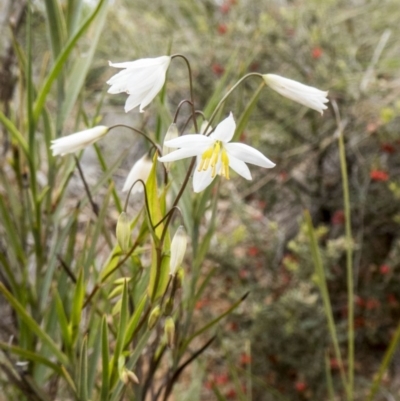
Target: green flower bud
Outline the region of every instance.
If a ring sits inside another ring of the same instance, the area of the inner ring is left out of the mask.
[[[118,220],[116,228],[116,235],[118,243],[123,253],[127,252],[129,248],[131,234],[130,223],[129,219],[126,213],[122,212],[119,217]]]
[[[155,325],[156,324],[161,313],[160,305],[159,307],[157,304],[157,306],[153,308],[148,319],[148,328],[151,330]]]
[[[173,318],[169,316],[169,317],[166,318],[164,329],[168,346],[172,349],[174,348],[175,332],[175,326]]]

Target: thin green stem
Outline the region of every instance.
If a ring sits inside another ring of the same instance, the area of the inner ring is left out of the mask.
[[[248,78],[253,76],[257,76],[262,78],[262,74],[256,73],[249,73],[244,76],[240,79],[235,84],[223,97],[219,102],[213,112],[210,118],[207,126],[204,132],[208,132],[209,127],[211,126],[212,122],[216,115],[216,114],[220,108],[226,100],[233,92],[238,86]]]
[[[351,226],[351,215],[350,204],[349,187],[346,157],[342,125],[338,108],[337,103],[333,101],[332,104],[335,114],[336,120],[338,127],[338,138],[340,162],[342,181],[343,199],[344,203],[345,221],[346,251],[347,290],[348,294],[348,386],[349,390],[348,401],[352,401],[354,392],[354,361],[355,357],[354,344],[354,288],[353,265],[353,242]]]
[[[333,344],[336,359],[338,360],[342,384],[347,394],[347,398],[350,394],[342,359],[333,313],[333,312],[326,281],[326,277],[319,250],[316,236],[311,217],[308,211],[305,214],[305,219],[307,226],[310,243],[311,252],[318,279],[318,285],[321,293],[325,314],[327,319],[328,327]]]

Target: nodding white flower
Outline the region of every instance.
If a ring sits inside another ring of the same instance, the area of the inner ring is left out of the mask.
[[[187,244],[187,237],[185,228],[181,225],[177,230],[172,240],[171,245],[171,250],[170,267],[169,274],[174,276],[177,270],[181,265],[183,261],[185,255]]]
[[[50,147],[53,153],[53,156],[59,155],[63,156],[67,154],[76,152],[94,143],[109,132],[109,127],[103,126],[97,126],[92,128],[82,131],[60,138],[53,140]]]
[[[266,168],[271,168],[276,165],[268,159],[259,151],[247,145],[240,143],[229,143],[234,134],[236,126],[232,113],[228,117],[220,122],[213,133],[209,136],[197,134],[185,135],[165,143],[168,147],[177,148],[181,148],[169,154],[158,159],[162,162],[169,162],[195,156],[197,156],[197,164],[193,178],[193,186],[194,192],[200,192],[206,188],[218,174],[229,180],[229,168],[231,168],[237,173],[248,180],[252,179],[250,171],[246,164],[249,163]]]
[[[328,91],[322,91],[318,89],[278,75],[270,74],[265,74],[263,77],[265,83],[274,90],[283,96],[288,98],[303,105],[311,108],[323,114],[323,110],[327,109],[326,103],[330,101],[325,97],[328,95]]]
[[[136,181],[141,180],[146,183],[152,168],[153,163],[146,153],[142,158],[141,158],[134,164],[127,177],[122,191],[124,192],[129,191],[132,186]],[[132,193],[143,192],[144,189],[142,183],[137,183],[132,190]]]
[[[108,93],[115,94],[125,92],[129,95],[125,104],[125,113],[140,105],[140,112],[143,112],[145,107],[152,101],[164,85],[167,70],[171,60],[171,56],[163,56],[155,58],[147,58],[129,62],[115,63],[109,62],[109,66],[124,69],[106,81],[110,86]]]

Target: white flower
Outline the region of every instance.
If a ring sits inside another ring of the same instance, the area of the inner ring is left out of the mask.
[[[140,112],[143,112],[145,107],[152,101],[164,85],[167,70],[171,61],[171,57],[167,56],[162,56],[155,58],[150,58],[142,59],[130,62],[115,63],[109,62],[110,66],[124,69],[109,79],[107,82],[110,86],[108,93],[115,94],[125,92],[129,95],[125,104],[125,113],[140,105]]]
[[[153,163],[146,153],[142,158],[141,158],[135,163],[130,171],[123,187],[123,192],[129,191],[132,186],[137,180],[141,180],[146,183],[152,168]],[[132,190],[132,193],[143,192],[144,189],[142,183],[137,183]]]
[[[177,230],[172,240],[171,245],[170,271],[169,269],[170,275],[174,276],[177,270],[181,265],[183,261],[185,255],[187,244],[187,237],[185,229],[182,225]]]
[[[60,138],[53,140],[50,147],[53,152],[53,156],[60,155],[65,155],[69,153],[73,153],[82,149],[94,143],[103,136],[109,131],[109,127],[103,126],[97,126],[92,128],[79,132]]]
[[[240,143],[229,143],[234,134],[236,126],[232,113],[218,125],[215,130],[210,136],[206,136],[198,134],[185,135],[170,141],[166,142],[166,146],[180,149],[158,159],[162,162],[169,162],[195,156],[197,156],[197,164],[193,178],[193,188],[195,192],[200,192],[206,188],[213,180],[217,174],[229,179],[229,168],[231,168],[237,173],[248,180],[252,179],[250,171],[245,163],[249,163],[266,168],[271,168],[276,165],[268,159],[259,151],[247,145]]]
[[[265,74],[263,77],[265,83],[274,90],[283,96],[315,110],[321,113],[328,107],[324,104],[329,101],[326,97],[329,93],[326,91],[322,91],[316,88],[302,84],[296,81],[272,74]]]

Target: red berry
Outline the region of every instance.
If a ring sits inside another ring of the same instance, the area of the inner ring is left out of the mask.
[[[388,181],[389,177],[388,173],[385,172],[381,170],[371,170],[370,175],[371,180],[376,181]]]

